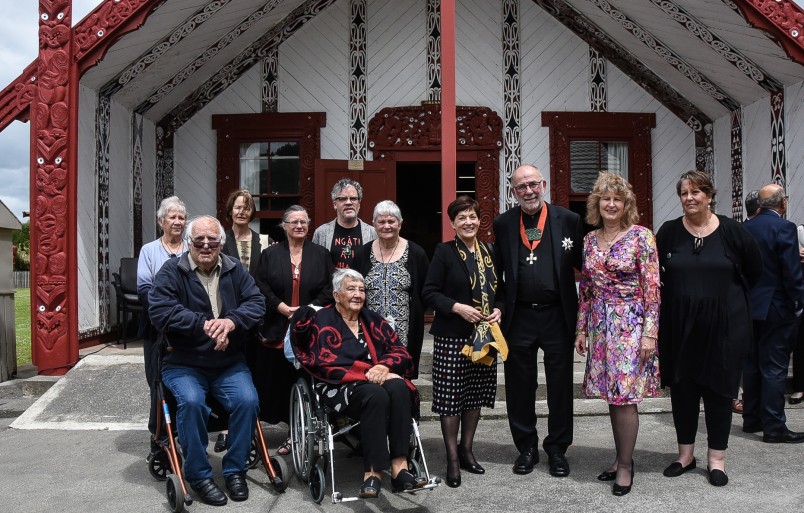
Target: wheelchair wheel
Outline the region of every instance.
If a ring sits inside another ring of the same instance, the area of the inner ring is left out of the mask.
[[[323,461],[319,459],[315,466],[310,470],[308,486],[311,497],[317,504],[321,504],[325,493],[326,482],[325,471]]]
[[[166,492],[169,505],[172,513],[181,513],[184,509],[185,498],[180,479],[176,474],[171,474],[167,477],[166,488]]]
[[[427,477],[422,474],[421,467],[419,463],[416,459],[408,459],[408,470],[415,478],[422,477]]]
[[[311,471],[311,463],[314,457],[315,445],[315,434],[312,427],[313,419],[311,405],[312,396],[307,382],[303,379],[298,379],[291,392],[290,419],[290,425],[291,445],[294,469],[303,482],[307,482]]]
[[[274,489],[279,492],[283,492],[288,487],[291,476],[288,466],[284,459],[280,457],[271,457],[270,459],[271,465],[276,474],[276,478],[272,482]]]

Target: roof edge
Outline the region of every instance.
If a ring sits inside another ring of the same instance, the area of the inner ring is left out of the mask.
[[[748,23],[752,26],[762,30],[772,39],[777,42],[792,60],[804,66],[804,10],[790,0],[732,0]]]

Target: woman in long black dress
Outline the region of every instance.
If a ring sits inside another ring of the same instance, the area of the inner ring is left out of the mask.
[[[283,343],[290,318],[300,305],[312,304],[320,306],[332,303],[332,261],[327,249],[308,240],[309,218],[305,209],[297,204],[284,211],[282,224],[288,240],[270,246],[262,252],[256,282],[266,299],[266,312],[264,322],[260,329],[261,343],[255,345],[254,353],[251,357],[253,379],[260,398],[260,419],[271,424],[289,421],[290,392],[299,374],[287,360],[284,354]],[[290,450],[289,440],[278,448],[279,454],[288,454]]]
[[[679,452],[676,460],[663,471],[666,477],[676,477],[696,467],[694,448],[701,398],[704,402],[708,442],[707,464],[710,484],[723,487],[729,481],[725,471],[725,458],[732,418],[732,399],[737,397],[742,362],[751,342],[750,288],[758,281],[761,273],[761,259],[756,242],[739,222],[713,213],[715,190],[708,174],[700,171],[689,171],[682,174],[677,184],[677,191],[684,213],[680,218],[664,223],[656,235],[662,285],[659,337],[659,353],[662,359],[662,385],[671,387],[671,399]]]
[[[483,406],[493,408],[496,395],[497,375],[497,350],[507,356],[507,349],[494,342],[490,344],[475,343],[477,336],[495,331],[501,341],[502,335],[497,325],[501,317],[501,311],[493,306],[498,280],[494,267],[490,247],[477,239],[479,228],[479,203],[468,196],[460,196],[448,206],[448,214],[457,235],[452,241],[440,243],[436,248],[422,292],[425,303],[435,308],[435,317],[430,332],[434,337],[433,364],[433,390],[432,411],[439,414],[448,461],[446,483],[449,487],[458,487],[461,483],[460,468],[482,475],[485,471],[473,454],[473,440]],[[459,427],[461,432],[460,447],[457,442]]]

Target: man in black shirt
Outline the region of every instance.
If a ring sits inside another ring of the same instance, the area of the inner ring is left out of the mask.
[[[543,199],[546,183],[539,169],[531,165],[523,165],[514,171],[510,184],[519,204],[498,216],[493,222],[495,237],[495,268],[504,276],[497,293],[495,306],[503,312],[502,328],[509,346],[509,357],[505,363],[506,399],[510,427],[515,444],[520,453],[513,467],[514,474],[529,474],[539,460],[535,407],[535,397],[538,384],[537,367],[537,351],[542,348],[548,393],[548,434],[543,443],[548,459],[551,476],[562,477],[569,475],[570,469],[564,453],[572,442],[573,424],[573,355],[572,351],[578,304],[574,269],[580,269],[583,237],[581,218],[576,214],[559,206],[546,204]]]
[[[335,268],[350,268],[355,252],[359,246],[376,239],[376,232],[371,224],[366,223],[358,218],[358,214],[364,190],[358,182],[347,178],[343,178],[334,185],[331,195],[336,213],[336,219],[317,228],[313,236],[313,242],[323,246],[330,250]]]

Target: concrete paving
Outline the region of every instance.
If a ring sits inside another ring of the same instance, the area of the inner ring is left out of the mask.
[[[332,505],[328,500],[332,491],[328,478],[325,501],[320,506],[311,501],[306,485],[294,476],[286,493],[275,493],[261,469],[249,471],[251,498],[243,503],[231,503],[222,509],[195,502],[186,511],[298,512],[309,511],[359,512],[366,511],[448,512],[499,510],[503,511],[600,512],[689,511],[774,512],[804,511],[804,490],[802,486],[804,445],[764,445],[760,435],[743,434],[739,417],[734,418],[726,466],[731,482],[721,489],[709,486],[706,474],[706,442],[702,422],[696,450],[700,467],[676,479],[663,478],[662,471],[677,455],[671,415],[665,412],[666,398],[643,402],[633,492],[622,498],[611,496],[611,485],[597,481],[594,477],[608,466],[615,454],[604,401],[576,399],[575,438],[568,455],[572,470],[569,478],[553,478],[548,474],[545,454],[532,475],[516,476],[510,470],[517,453],[512,444],[506,420],[483,416],[476,439],[475,453],[488,472],[481,476],[463,473],[463,484],[459,489],[441,488],[412,495],[390,493],[388,478],[380,499]],[[74,512],[169,512],[163,483],[153,479],[147,469],[148,435],[145,429],[145,383],[141,373],[142,359],[135,346],[125,352],[114,346],[82,359],[82,363],[55,384],[18,418],[0,418],[0,511],[10,513],[63,511]],[[445,469],[444,451],[438,422],[424,421],[420,427],[431,473],[443,476]],[[348,495],[356,493],[362,474],[360,458],[347,458],[346,448],[339,448],[336,463],[338,489]],[[804,406],[787,407],[789,428],[804,431]],[[287,434],[283,427],[266,428],[268,447],[276,448]],[[220,471],[220,454],[211,454],[213,465]],[[546,419],[539,418],[539,430],[546,429]],[[542,401],[537,407],[546,411]]]

